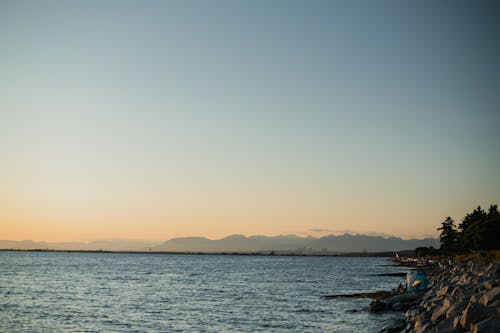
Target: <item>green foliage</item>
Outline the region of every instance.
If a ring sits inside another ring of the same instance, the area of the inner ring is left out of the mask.
[[[500,249],[500,242],[498,239],[500,235],[500,214],[497,205],[490,205],[488,212],[484,211],[479,205],[473,212],[467,214],[462,220],[457,230],[451,217],[447,217],[438,230],[441,230],[440,238],[441,244],[440,252],[444,253],[471,252],[482,250],[493,250]]]

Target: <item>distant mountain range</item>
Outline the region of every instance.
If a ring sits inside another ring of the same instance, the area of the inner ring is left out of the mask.
[[[298,253],[326,252],[331,253],[354,252],[379,252],[409,250],[424,246],[430,246],[439,247],[439,240],[435,238],[415,239],[406,240],[396,237],[388,237],[346,234],[337,236],[333,235],[321,237],[301,237],[294,235],[283,235],[271,237],[267,236],[253,236],[233,235],[221,239],[213,240],[202,237],[195,237],[173,238],[161,244],[141,241],[121,240],[114,240],[96,241],[88,243],[79,242],[57,243],[25,241],[16,241],[0,240],[0,249],[42,249],[65,250],[98,250],[121,251],[147,251],[162,252],[204,252],[208,253],[235,252],[247,253],[252,252],[269,252],[273,251],[284,253],[290,252]]]
[[[284,252],[288,251],[297,253],[320,252],[376,252],[410,250],[423,246],[430,246],[439,247],[439,240],[435,238],[415,239],[406,240],[396,237],[390,237],[386,238],[378,236],[344,234],[339,236],[331,235],[318,238],[314,237],[301,237],[293,235],[284,235],[271,237],[265,236],[254,236],[246,237],[242,235],[234,235],[224,238],[216,240],[211,240],[201,237],[177,238],[172,239],[158,246],[153,247],[152,251],[183,252],[256,252],[279,251]]]

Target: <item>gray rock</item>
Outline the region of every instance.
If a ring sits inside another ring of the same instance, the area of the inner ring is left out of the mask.
[[[457,297],[457,295],[462,293],[462,288],[460,286],[456,286],[453,288],[452,289],[450,293],[450,296],[455,297]]]
[[[446,313],[446,318],[448,318],[454,315],[460,315],[462,312],[466,307],[468,303],[467,299],[462,301],[456,302],[452,305],[448,309]]]
[[[455,328],[454,327],[454,318],[450,317],[450,318],[443,320],[436,325],[434,329],[434,331],[439,332],[456,332]]]
[[[419,328],[424,326],[430,323],[430,316],[431,316],[429,312],[423,312],[418,315],[414,317],[414,326],[415,328]]]
[[[500,318],[500,300],[496,300],[498,301],[495,301],[489,304],[488,307],[491,308],[495,309],[495,310],[497,313],[497,317]]]
[[[428,304],[432,304],[441,305],[443,301],[444,297],[444,295],[439,295],[441,296],[436,296],[432,298],[427,301]]]
[[[471,277],[468,273],[464,273],[460,278],[457,284],[462,285],[468,285],[472,283],[472,275]]]
[[[460,320],[460,324],[464,329],[469,330],[471,327],[471,325],[491,315],[496,313],[492,311],[493,309],[487,307],[481,304],[477,303],[469,302],[469,303],[463,312],[462,316]]]
[[[374,300],[374,301],[370,303],[369,307],[369,311],[373,312],[377,312],[382,311],[387,309],[387,305],[385,303],[378,300]]]
[[[453,327],[454,327],[456,331],[463,331],[463,328],[460,322],[461,321],[461,317],[459,316],[457,316],[453,318]]]
[[[475,333],[496,333],[500,332],[500,320],[496,318],[491,317],[481,321],[473,325],[472,326],[472,332]]]
[[[451,291],[451,285],[446,285],[442,287],[441,287],[437,295],[440,296],[448,294],[449,291]]]
[[[401,318],[399,319],[394,319],[392,323],[381,330],[381,332],[400,332],[405,329],[406,325],[406,320]]]
[[[500,300],[500,287],[496,287],[483,294],[479,300],[479,303],[485,305],[487,305],[492,303],[495,301]]]
[[[405,307],[405,303],[404,305],[402,302],[397,302],[391,305],[392,310],[397,311],[403,311]]]
[[[454,300],[450,297],[445,297],[443,301],[443,307],[449,308],[454,302]]]
[[[432,314],[431,319],[432,322],[435,323],[442,320],[446,318],[446,314],[449,307],[447,307],[443,305],[436,308]]]
[[[423,333],[428,332],[428,331],[430,328],[430,323],[428,323],[423,326],[416,328],[415,329],[413,332],[416,333]]]
[[[480,299],[483,295],[483,293],[479,292],[480,293],[476,293],[470,296],[470,302],[477,303],[478,303]]]

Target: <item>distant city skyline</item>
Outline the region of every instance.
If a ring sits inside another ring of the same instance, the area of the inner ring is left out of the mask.
[[[254,235],[306,234],[315,230],[389,234],[406,238],[437,236],[440,223],[449,215],[458,221],[478,205],[500,204],[500,86],[499,5],[494,1],[238,1],[0,1],[0,239],[64,242],[122,238],[129,239],[162,240],[183,236],[223,237],[233,234]]]

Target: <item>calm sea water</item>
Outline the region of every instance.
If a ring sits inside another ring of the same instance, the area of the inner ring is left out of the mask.
[[[388,260],[381,258],[236,256],[84,253],[15,252],[0,252],[0,332],[253,332],[376,332],[397,314],[372,314],[367,311],[369,299],[324,299],[323,295],[392,289],[397,286],[400,278],[372,276],[374,274],[401,271],[401,268],[388,266]]]

